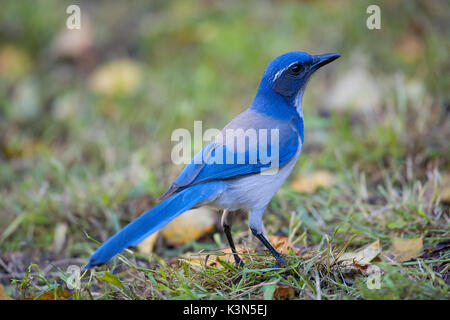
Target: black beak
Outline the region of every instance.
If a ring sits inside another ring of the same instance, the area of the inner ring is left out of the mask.
[[[331,53],[329,54],[317,55],[313,56],[313,63],[312,68],[314,71],[327,64],[335,60],[341,56],[340,54],[335,53]]]

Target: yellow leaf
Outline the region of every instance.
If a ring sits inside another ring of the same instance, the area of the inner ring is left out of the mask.
[[[189,263],[193,267],[195,268],[203,266],[213,266],[219,269],[223,269],[223,265],[218,261],[223,261],[234,266],[235,262],[234,257],[232,252],[230,248],[225,249],[219,251],[221,252],[216,251],[207,253],[196,253],[188,252],[183,255],[181,259]],[[236,250],[241,258],[243,258],[243,253],[249,252],[241,245],[237,245]]]
[[[183,244],[193,240],[195,240],[208,233],[215,227],[215,221],[214,212],[213,210],[204,207],[187,211],[183,214],[175,219],[165,227],[162,229],[162,233],[166,240],[171,243],[177,245]]]
[[[154,233],[148,237],[137,246],[139,252],[146,254],[151,254],[153,251],[154,246],[158,237],[159,231]]]
[[[384,260],[390,262],[395,262],[399,263],[403,262],[408,261],[419,256],[420,256],[423,246],[423,242],[422,237],[418,237],[420,238],[410,239],[394,238],[393,242],[390,248],[381,255]]]
[[[328,188],[334,185],[335,181],[335,177],[331,172],[324,170],[318,170],[309,174],[296,176],[291,183],[291,187],[294,191],[298,192],[309,193],[313,193],[320,188]]]
[[[187,262],[193,267],[195,268],[205,266],[215,266],[217,265],[217,261],[215,257],[216,256],[209,256],[204,254],[189,252],[188,252],[176,260],[183,260]]]
[[[354,265],[355,264],[360,266],[364,266],[369,265],[372,260],[382,251],[381,248],[379,238],[378,240],[356,251],[343,253],[337,260],[341,265],[346,266]]]
[[[0,285],[0,300],[14,300],[5,293],[3,285]]]
[[[130,94],[136,91],[141,80],[141,74],[139,65],[135,61],[124,59],[120,59],[99,67],[90,78],[89,82],[91,89],[95,92],[106,95],[125,95]]]

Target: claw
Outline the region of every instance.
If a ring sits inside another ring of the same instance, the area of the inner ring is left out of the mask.
[[[236,261],[236,267],[241,268],[242,268],[246,265],[245,264],[240,258],[237,258]]]

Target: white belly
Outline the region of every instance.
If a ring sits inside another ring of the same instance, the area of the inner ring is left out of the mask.
[[[284,166],[282,168],[270,169],[263,174],[250,175],[235,179],[227,180],[227,188],[216,200],[212,205],[219,208],[233,210],[243,209],[249,211],[256,209],[264,209],[288,177],[296,163],[296,162],[301,150],[301,139],[300,141],[299,149],[292,159]],[[273,174],[266,174],[271,170],[275,170],[277,172]]]

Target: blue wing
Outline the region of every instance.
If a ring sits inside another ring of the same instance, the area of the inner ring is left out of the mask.
[[[213,141],[202,149],[183,170],[171,186],[160,199],[164,199],[189,186],[208,181],[228,179],[250,174],[255,174],[270,168],[284,166],[297,152],[303,142],[298,138],[303,136],[303,120],[297,117],[296,121],[288,121],[276,120],[250,110],[247,110],[231,121],[222,131],[224,141]],[[256,137],[266,134],[267,140],[257,138],[254,144],[251,135],[245,136],[245,144],[238,145],[238,135],[229,140],[226,134],[228,129],[235,130],[242,130],[240,136],[249,129],[256,133]],[[271,136],[272,129],[276,129],[275,136]]]

